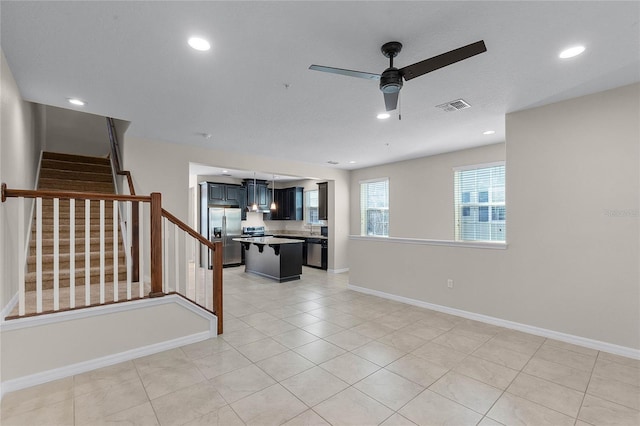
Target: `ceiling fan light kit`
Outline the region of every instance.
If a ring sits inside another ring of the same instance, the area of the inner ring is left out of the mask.
[[[394,67],[393,62],[395,57],[399,54],[403,47],[401,43],[396,41],[385,43],[381,48],[382,54],[390,60],[389,67],[380,74],[371,73],[317,65],[311,65],[308,69],[359,78],[379,80],[379,88],[383,93],[386,111],[391,111],[397,109],[399,93],[403,86],[403,81],[407,81],[420,76],[487,51],[484,41],[480,40],[476,42],[433,57],[399,69]]]

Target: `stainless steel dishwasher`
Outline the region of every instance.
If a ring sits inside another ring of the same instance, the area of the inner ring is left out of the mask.
[[[307,254],[307,266],[310,266],[322,269],[326,269],[327,261],[327,240],[320,238],[306,238]]]

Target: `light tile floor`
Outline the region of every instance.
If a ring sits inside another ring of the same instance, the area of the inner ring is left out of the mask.
[[[243,268],[225,269],[225,331],[224,336],[8,394],[2,401],[1,425],[92,425],[115,424],[138,425],[384,425],[580,425],[640,425],[640,361],[634,360],[354,292],[346,289],[348,274],[330,274],[305,267],[301,281],[279,284],[243,273]]]

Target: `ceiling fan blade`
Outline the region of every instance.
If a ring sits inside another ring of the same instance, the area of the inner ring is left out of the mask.
[[[384,99],[385,103],[386,111],[391,111],[396,109],[397,107],[398,102],[399,92],[394,92],[396,93],[384,93]]]
[[[487,51],[483,40],[476,42],[456,49],[419,62],[405,67],[399,70],[405,80],[409,80],[463,60]]]
[[[311,65],[308,69],[319,71],[336,74],[366,79],[376,80],[380,80],[380,75],[372,73],[343,69],[318,65]]]

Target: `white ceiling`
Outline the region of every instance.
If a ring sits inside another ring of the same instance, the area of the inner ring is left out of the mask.
[[[504,114],[640,81],[640,2],[537,2],[451,2],[132,2],[1,2],[1,45],[25,100],[68,108],[67,97],[79,97],[89,102],[82,110],[131,121],[128,135],[327,165],[326,161],[339,161],[338,168],[350,169],[504,141]],[[383,122],[374,117],[384,108],[377,82],[307,70],[310,63],[380,73],[389,65],[378,49],[386,41],[400,41],[405,45],[394,65],[401,67],[482,39],[486,44],[488,52],[407,82],[401,92],[402,121],[396,115]],[[210,39],[213,49],[204,53],[191,50],[185,40],[194,34]],[[433,107],[462,97],[473,107],[449,114]],[[582,43],[588,48],[582,56],[567,60],[557,59],[560,49]],[[497,132],[489,137],[481,133],[489,128]]]

